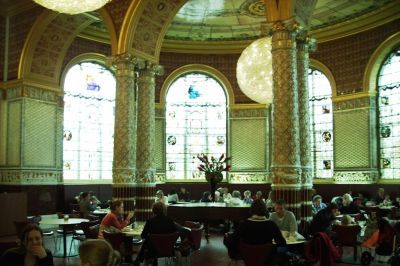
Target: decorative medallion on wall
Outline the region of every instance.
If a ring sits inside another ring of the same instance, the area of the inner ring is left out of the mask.
[[[391,167],[391,163],[390,159],[384,158],[382,158],[382,162],[381,165],[382,163],[382,168],[389,168]]]
[[[386,96],[382,96],[381,99],[381,104],[384,105],[389,105],[389,98]]]
[[[322,108],[322,113],[325,114],[329,114],[330,113],[330,109],[327,105],[323,105]]]
[[[169,171],[176,171],[176,162],[168,162],[168,167]]]
[[[221,145],[225,144],[225,137],[223,136],[217,136],[217,142],[216,140],[217,145]]]
[[[176,137],[174,136],[168,136],[167,141],[168,144],[171,145],[175,145],[176,143]]]
[[[64,139],[64,140],[69,141],[72,139],[72,134],[69,130],[65,130],[63,135]]]
[[[329,160],[323,160],[323,169],[327,170],[331,169],[331,161]]]
[[[382,126],[380,129],[380,133],[382,138],[386,138],[390,137],[391,133],[391,131],[390,126]]]
[[[168,112],[170,113],[168,114],[171,119],[172,117],[172,119],[176,117],[176,115],[175,111],[170,111],[172,112]]]
[[[322,133],[322,137],[324,142],[329,142],[331,140],[331,136],[332,137],[330,132],[328,131],[326,131]]]

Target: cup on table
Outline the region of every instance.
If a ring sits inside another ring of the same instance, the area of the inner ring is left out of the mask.
[[[69,215],[65,214],[64,217],[64,221],[68,221],[69,217]]]

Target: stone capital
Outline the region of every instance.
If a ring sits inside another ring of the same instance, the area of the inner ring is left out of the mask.
[[[164,74],[164,67],[161,65],[148,61],[140,60],[138,64],[138,71],[141,72],[147,72],[150,74],[156,75],[160,76]]]

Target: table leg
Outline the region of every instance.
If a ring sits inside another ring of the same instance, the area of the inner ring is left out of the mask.
[[[63,228],[63,246],[64,244],[63,249],[63,256],[65,259],[66,255],[66,246],[67,246],[66,242],[67,238],[67,234],[65,228]]]
[[[208,244],[209,242],[209,235],[210,237],[209,230],[209,223],[208,221],[204,221],[205,235],[205,237]]]

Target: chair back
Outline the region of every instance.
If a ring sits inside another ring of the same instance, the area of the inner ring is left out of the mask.
[[[105,230],[104,232],[103,230],[103,235],[104,239],[110,243],[114,250],[121,252],[121,246],[124,242],[125,236],[125,234],[121,232],[112,233],[110,232]]]
[[[247,244],[241,241],[240,240],[239,246],[239,250],[241,257],[243,260],[246,266],[263,266],[267,264],[267,261],[270,256],[272,252],[273,247],[271,243],[257,245],[253,245]]]
[[[201,225],[201,223],[192,221],[185,221],[184,224],[184,226],[189,228],[191,229],[195,228],[199,228]]]
[[[204,226],[202,225],[201,224],[199,228],[192,228],[190,232],[191,239],[192,243],[192,250],[195,251],[200,249],[201,245],[202,235],[203,237]]]
[[[332,230],[335,232],[340,245],[343,246],[356,246],[357,244],[357,236],[361,230],[360,226],[356,225],[352,225],[348,226],[344,225],[333,225]]]
[[[180,235],[176,232],[172,232],[174,233],[162,234],[149,234],[149,239],[152,246],[153,247],[156,254],[155,255],[157,258],[162,257],[174,257],[175,255],[175,244],[179,236]]]
[[[98,225],[99,221],[100,220],[95,220],[97,221],[82,222],[80,223],[80,227],[84,233],[87,240],[88,239],[96,239],[98,235],[98,233],[98,231],[96,235],[94,235],[94,231],[90,229],[93,226]]]

